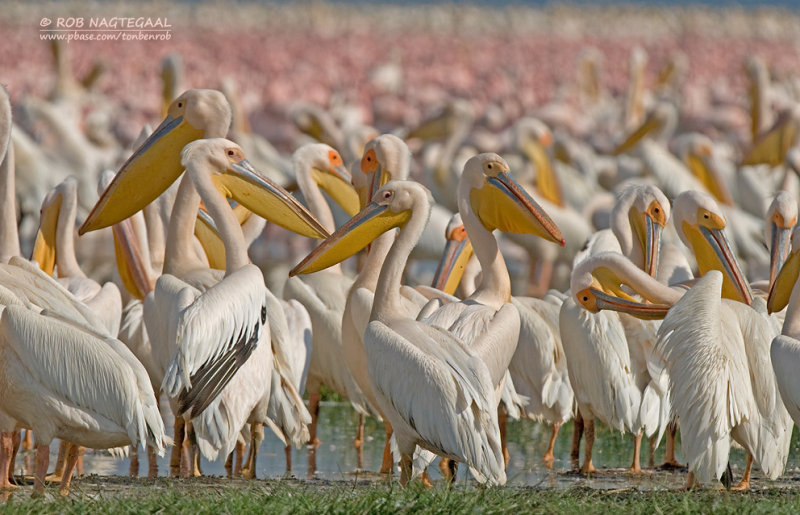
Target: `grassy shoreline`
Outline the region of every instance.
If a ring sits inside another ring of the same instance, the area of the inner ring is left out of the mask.
[[[582,487],[574,487],[563,490],[512,487],[488,489],[471,486],[448,487],[440,484],[429,490],[417,485],[402,490],[397,484],[328,482],[316,483],[275,480],[233,483],[207,478],[184,480],[118,478],[116,486],[127,484],[124,495],[109,496],[76,483],[75,493],[64,499],[54,497],[55,490],[49,489],[45,500],[29,500],[26,492],[19,492],[0,509],[4,513],[84,513],[88,511],[107,513],[240,513],[261,512],[294,514],[309,513],[501,513],[515,512],[592,514],[606,512],[645,513],[797,513],[800,509],[800,493],[782,488],[766,488],[743,493],[714,490],[687,492],[667,490],[641,491],[635,488],[600,490]]]

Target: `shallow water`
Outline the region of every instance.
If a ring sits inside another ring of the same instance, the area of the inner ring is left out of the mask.
[[[572,435],[572,423],[565,424],[557,438],[554,452],[556,459],[552,470],[546,468],[541,460],[551,433],[551,426],[529,420],[508,421],[508,446],[511,458],[507,472],[509,485],[549,488],[564,488],[577,484],[606,489],[611,488],[632,487],[647,489],[679,486],[685,480],[685,474],[664,473],[643,475],[639,477],[623,473],[631,464],[632,452],[632,436],[612,432],[602,424],[597,428],[593,458],[594,465],[601,472],[588,479],[570,473],[569,455]],[[316,458],[317,469],[316,478],[337,481],[357,478],[377,479],[382,456],[384,435],[383,426],[368,417],[365,427],[364,466],[367,472],[356,473],[356,452],[352,444],[358,419],[356,412],[346,403],[322,402],[318,434],[321,441]],[[269,429],[265,427],[265,438],[260,449],[256,469],[258,478],[284,477],[285,465],[283,445]],[[114,458],[107,451],[86,451],[84,473],[89,474],[126,476],[129,472],[130,458]],[[308,478],[308,450],[304,448],[292,450],[293,474],[299,478]],[[795,434],[785,474],[787,478],[796,478],[800,472],[800,445]],[[203,458],[201,465],[204,475],[225,476],[224,460],[209,462]],[[731,463],[736,478],[740,476],[745,463],[745,452],[740,448],[731,450]],[[169,453],[159,460],[159,476],[169,475]],[[31,465],[32,454],[23,454],[17,461],[17,472],[23,472],[26,460]],[[647,467],[649,450],[643,441],[641,467]],[[147,475],[147,459],[142,451],[140,461],[140,474]],[[655,454],[655,464],[663,462],[663,440]],[[433,480],[441,477],[435,462],[428,470]],[[59,445],[51,445],[51,471],[54,465]],[[459,480],[467,479],[466,467],[459,468]],[[679,444],[676,457],[683,462]],[[754,472],[755,479],[761,476],[758,472]],[[171,416],[167,424],[171,431]]]

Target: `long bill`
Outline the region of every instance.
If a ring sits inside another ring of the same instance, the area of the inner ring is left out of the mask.
[[[204,131],[194,127],[182,116],[167,116],[155,130],[125,163],[109,185],[103,192],[87,218],[79,229],[80,234],[110,226],[128,218],[154,200],[178,178],[184,170],[181,164],[181,151],[188,143],[203,137]]]
[[[36,261],[42,271],[48,275],[52,275],[54,271],[56,263],[56,241],[59,215],[63,198],[61,194],[57,194],[56,198],[50,203],[42,208],[40,218],[40,225],[31,256],[31,260]]]
[[[793,250],[789,255],[773,282],[772,281],[767,303],[767,309],[770,314],[781,311],[788,305],[794,286],[800,276],[800,250]]]
[[[432,286],[437,289],[449,294],[454,294],[457,287],[460,282],[468,262],[474,252],[472,245],[462,225],[461,227],[453,231],[453,235],[447,239],[444,252],[435,272]]]
[[[781,227],[775,220],[770,222],[771,239],[770,252],[770,272],[769,279],[770,287],[775,281],[778,274],[788,257],[790,252],[791,237],[792,227]]]
[[[350,174],[344,166],[336,166],[325,172],[317,169],[312,169],[312,176],[317,184],[322,189],[338,204],[342,207],[349,216],[354,216],[359,210],[361,206],[358,194],[352,184],[352,179]]]
[[[303,236],[320,239],[328,237],[328,233],[318,220],[301,204],[283,188],[265,177],[260,173],[246,160],[230,164],[224,173],[211,176],[217,189],[227,197],[232,198],[248,210],[284,228]]]
[[[505,232],[527,234],[533,234],[564,246],[565,242],[560,230],[544,210],[507,172],[502,172],[492,177],[488,177],[486,182],[482,187],[473,189],[470,194],[470,202],[473,210],[488,231],[496,229]]]
[[[706,256],[697,255],[698,265],[702,276],[710,269],[719,270],[723,275],[722,297],[747,303],[752,304],[753,296],[751,289],[722,229],[710,229],[700,226],[700,232],[713,252],[712,262],[706,262]]]
[[[405,226],[411,216],[411,210],[394,213],[385,205],[375,202],[371,202],[354,217],[339,228],[290,271],[289,276],[311,273],[330,267],[344,260],[360,251],[381,234],[393,228]]]

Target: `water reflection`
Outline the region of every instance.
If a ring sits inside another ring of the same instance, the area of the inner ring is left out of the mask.
[[[570,469],[571,423],[565,424],[560,431],[554,449],[555,460],[553,470],[546,469],[542,460],[551,432],[551,425],[526,420],[508,422],[508,444],[511,458],[507,472],[509,484],[557,488],[586,483],[594,487],[634,486],[642,489],[666,487],[674,488],[682,483],[686,476],[669,474],[647,475],[640,478],[626,474],[602,474],[602,469],[626,469],[631,465],[632,451],[632,437],[611,431],[600,423],[596,427],[596,437],[593,455],[594,464],[601,472],[589,480],[567,473]],[[358,419],[356,412],[346,403],[322,402],[320,412],[318,435],[321,441],[316,457],[317,470],[316,477],[329,480],[352,480],[356,474],[356,451],[353,445]],[[285,463],[283,444],[265,427],[265,436],[257,462],[257,477],[262,478],[284,477]],[[376,477],[381,463],[384,439],[384,427],[372,419],[367,419],[365,429],[364,464],[367,472],[360,473],[360,477]],[[114,458],[107,453],[88,450],[85,456],[84,470],[88,474],[128,476],[130,458]],[[300,478],[308,477],[308,449],[293,449],[293,474]],[[795,435],[786,469],[788,475],[796,475],[800,464],[800,449]],[[202,469],[205,475],[225,476],[224,460],[210,462],[202,459]],[[745,463],[745,453],[741,448],[731,450],[731,463],[737,475],[741,474]],[[159,476],[169,475],[169,453],[159,460]],[[143,476],[147,473],[146,453],[140,452],[140,471]],[[648,454],[647,443],[642,444],[642,466],[647,467]],[[655,464],[661,464],[664,455],[662,442],[655,455]],[[435,464],[428,470],[433,480],[440,478],[439,468]],[[55,442],[51,449],[51,471],[54,466],[58,448]],[[26,460],[24,454],[17,461],[17,472],[21,472]],[[459,469],[459,481],[467,477],[466,466]],[[684,462],[678,443],[677,459]],[[172,427],[169,419],[167,427]]]

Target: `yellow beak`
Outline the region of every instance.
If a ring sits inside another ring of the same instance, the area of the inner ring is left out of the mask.
[[[324,238],[328,236],[328,232],[312,214],[283,188],[266,178],[252,167],[245,159],[239,162],[231,164],[224,173],[212,176],[215,185],[226,197],[234,199],[246,209],[276,224],[300,235],[315,238]]]
[[[470,196],[470,201],[473,211],[481,221],[486,229],[490,231],[498,229],[504,232],[527,234],[533,234],[564,246],[565,242],[559,229],[549,216],[523,188],[506,172],[502,172],[488,179],[482,187],[472,189]]]
[[[564,206],[564,202],[560,183],[555,175],[555,171],[543,145],[533,139],[529,139],[523,146],[523,150],[527,156],[536,167],[536,173],[537,187],[543,198],[559,206]]]
[[[387,205],[382,205],[371,201],[363,210],[333,233],[295,267],[290,271],[289,276],[311,273],[327,268],[344,260],[360,251],[381,234],[393,228],[405,226],[411,216],[410,210],[395,213],[389,210]]]
[[[124,286],[131,295],[141,300],[154,288],[154,282],[150,277],[149,271],[145,270],[139,249],[137,245],[133,225],[130,219],[126,219],[112,226],[117,267]]]
[[[326,172],[316,169],[312,169],[312,176],[317,184],[352,217],[359,211],[361,206],[359,196],[351,183],[352,179],[349,172],[342,166],[332,168]]]
[[[701,276],[710,270],[719,270],[723,275],[722,297],[750,304],[752,303],[753,295],[749,285],[722,229],[712,229],[701,226],[692,226],[684,221],[684,232],[691,243],[694,251],[699,270]]]
[[[30,260],[36,261],[39,265],[40,269],[48,275],[52,275],[54,271],[56,262],[56,237],[59,215],[63,198],[61,194],[57,194],[56,198],[49,204],[43,207],[41,213],[40,225]]]
[[[459,238],[448,238],[443,255],[437,267],[434,277],[432,286],[437,289],[449,294],[453,295],[462,277],[467,264],[474,252],[472,245],[462,227],[461,232],[464,234],[458,234]]]
[[[783,310],[788,304],[795,284],[800,276],[800,251],[794,250],[783,265],[771,285],[767,303],[768,312],[771,314]]]
[[[79,230],[80,234],[112,225],[131,216],[154,200],[174,182],[183,172],[181,161],[181,151],[190,142],[203,137],[204,131],[194,127],[182,116],[167,116],[159,126],[135,152],[122,167],[100,198]]]
[[[360,205],[362,209],[367,205],[374,196],[375,192],[392,179],[391,173],[383,168],[378,162],[375,169],[369,173],[369,179],[367,187],[358,188],[358,193]]]
[[[613,155],[619,155],[631,149],[644,137],[654,131],[660,128],[660,122],[658,122],[656,118],[651,116],[646,119],[643,124],[639,127],[631,134],[613,151]]]

